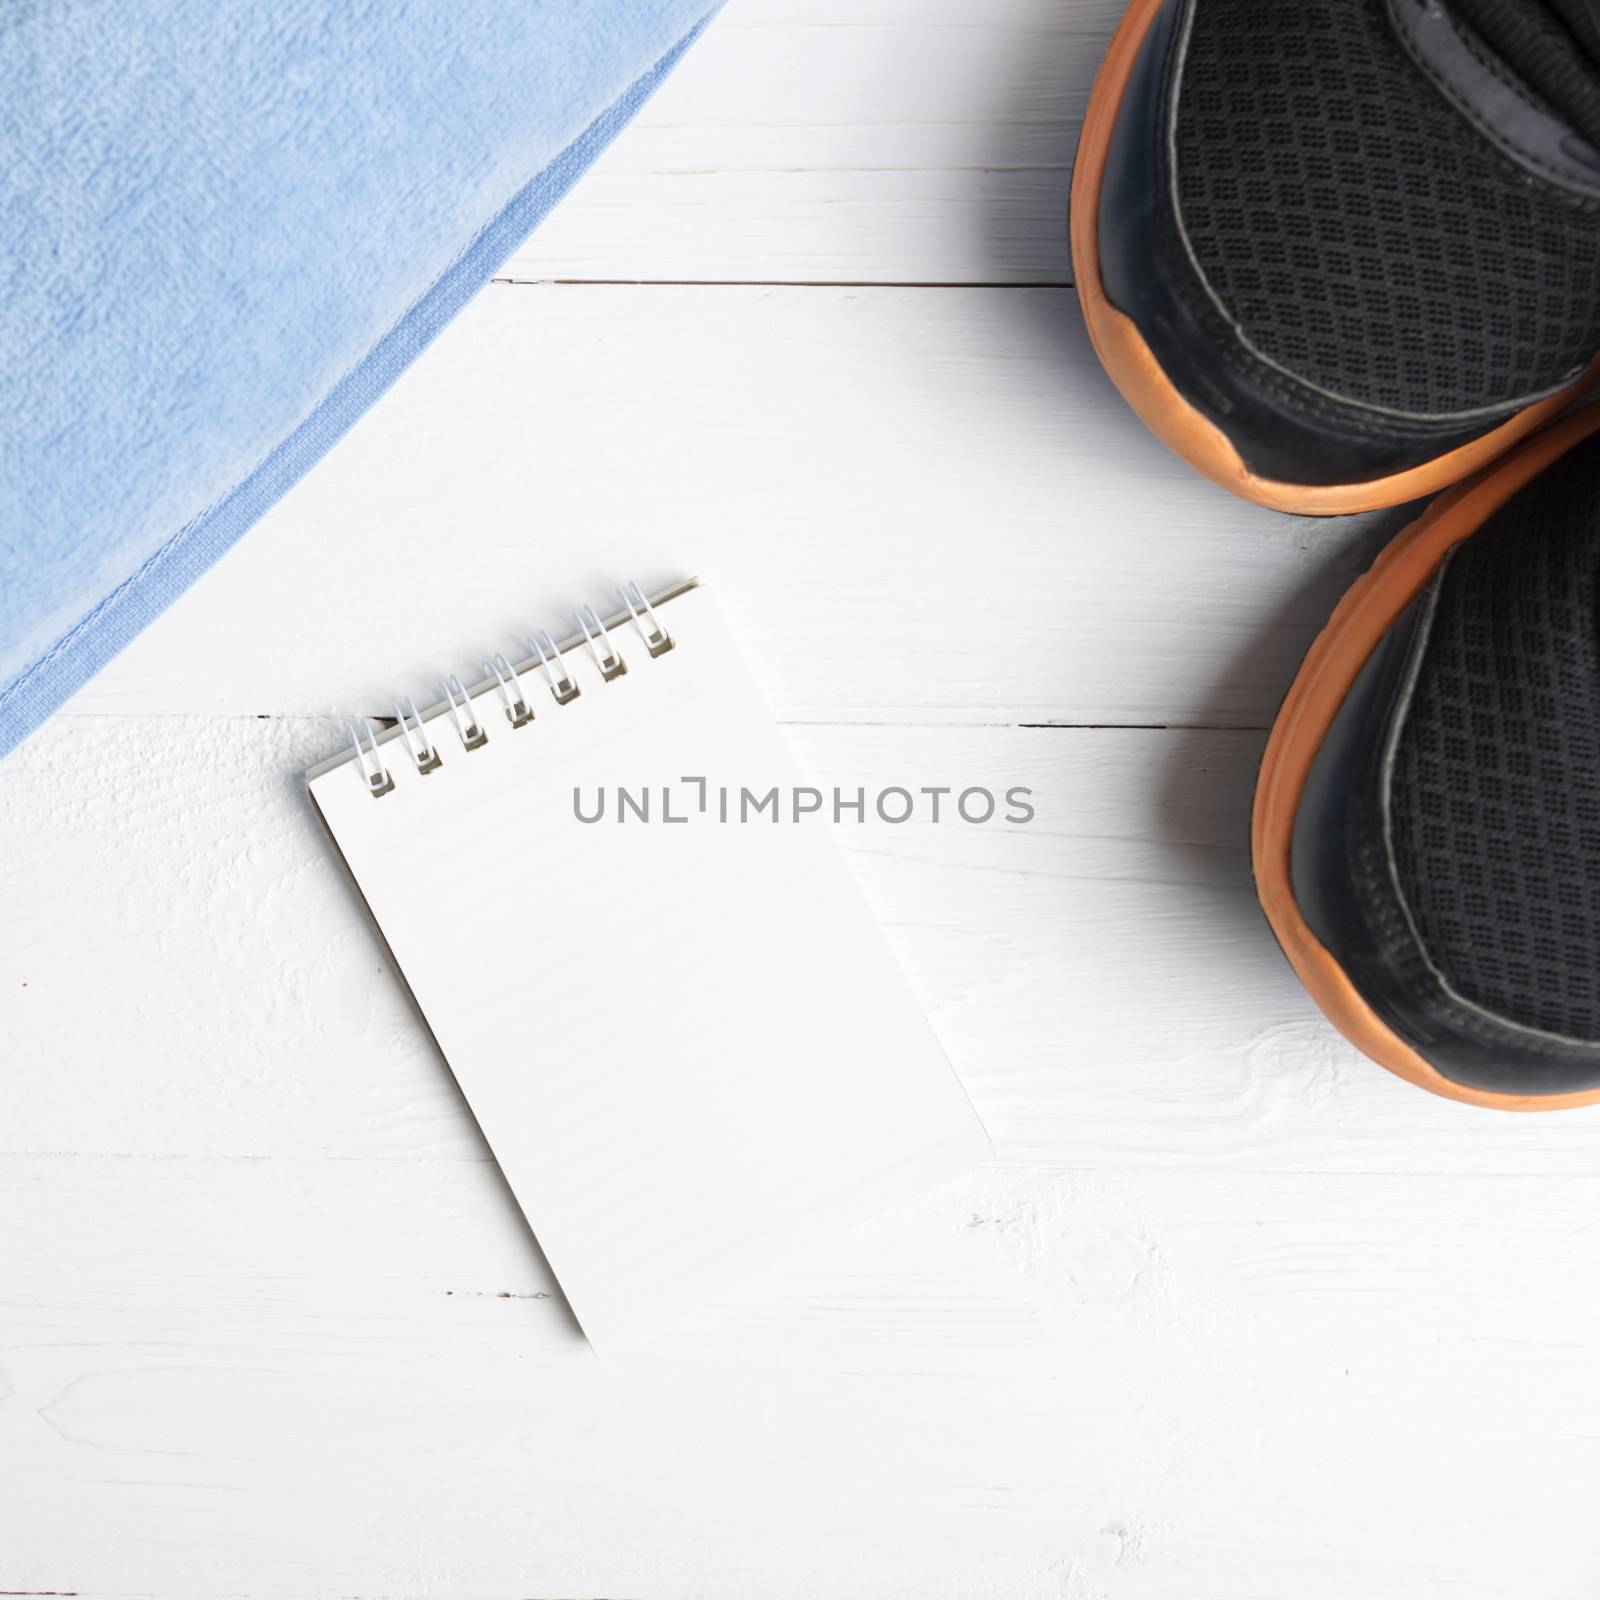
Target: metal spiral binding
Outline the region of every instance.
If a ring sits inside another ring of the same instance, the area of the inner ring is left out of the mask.
[[[661,625],[652,605],[637,583],[632,580],[618,592],[631,619],[642,635],[650,658],[656,658],[674,648],[674,641]],[[644,620],[647,616],[650,625],[647,629]]]
[[[534,719],[534,713],[529,707],[518,675],[515,668],[502,653],[496,653],[485,665],[487,670],[493,674],[503,702],[506,716],[513,728],[521,727]]]
[[[393,781],[383,763],[376,736],[369,719],[361,719],[370,751],[372,765],[370,771],[368,764],[368,751],[362,746],[361,735],[353,721],[348,725],[361,775],[373,797],[380,797],[392,791]]]
[[[490,690],[496,691],[510,729],[519,730],[535,722],[536,714],[521,675],[538,668],[556,705],[565,706],[580,697],[581,690],[566,661],[562,647],[545,629],[528,636],[532,654],[519,665],[498,651],[484,661],[484,678],[469,688],[456,673],[442,681],[443,700],[421,713],[411,696],[395,703],[395,730],[379,736],[368,718],[348,724],[359,775],[368,792],[377,799],[394,791],[395,782],[383,756],[383,745],[397,738],[419,775],[430,775],[446,764],[436,739],[428,732],[428,724],[447,715],[465,752],[471,753],[489,744],[489,733],[480,720],[473,701]],[[607,624],[593,606],[585,605],[574,613],[579,632],[563,643],[568,651],[582,642],[604,684],[625,677],[629,667]],[[616,591],[624,609],[610,622],[631,621],[652,660],[675,648],[675,642],[661,623],[649,598],[634,581]],[[688,584],[669,591],[667,597],[681,592]]]
[[[395,706],[397,719],[407,750],[420,773],[426,775],[442,765],[442,759],[437,749],[428,738],[423,721],[415,706],[414,700],[407,696],[404,710],[398,701]],[[413,745],[411,723],[415,723],[417,743]],[[408,710],[410,722],[406,719]]]
[[[488,739],[475,718],[471,697],[458,676],[453,674],[442,683],[448,703],[448,711],[465,750],[473,751],[487,744]],[[457,701],[457,695],[461,698],[459,707]]]
[[[592,607],[586,605],[578,610],[575,614],[591,656],[604,681],[608,682],[625,674],[628,670],[625,662],[613,646],[604,625]],[[599,645],[603,639],[605,647],[604,655]]]
[[[552,637],[546,630],[530,636],[529,641],[533,648],[550,687],[550,691],[557,704],[565,704],[578,696],[581,691],[567,672],[563,658]],[[558,668],[561,674],[560,678],[556,675]]]

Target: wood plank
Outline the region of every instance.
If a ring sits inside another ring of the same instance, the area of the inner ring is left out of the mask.
[[[726,9],[640,115],[503,271],[518,278],[871,282],[1070,282],[1064,228],[1071,163],[1093,73],[1123,7],[1120,0],[996,0],[983,7],[895,0],[852,6],[791,0],[739,0]]]
[[[480,671],[484,651],[519,648],[531,626],[570,630],[570,607],[630,575],[650,584],[697,572],[714,583],[773,707],[787,720],[1267,725],[1305,647],[1379,538],[1368,522],[1292,519],[1245,504],[1199,478],[1146,433],[1117,397],[1089,351],[1071,291],[491,287],[328,457],[201,582],[73,700],[70,712],[280,714],[388,711],[397,693],[431,694],[443,670]]]
[[[802,768],[825,787],[1029,786],[1038,817],[1022,825],[842,823],[837,837],[1002,1154],[1009,1160],[1077,1169],[1582,1175],[1592,1171],[1596,1111],[1517,1119],[1444,1102],[1370,1065],[1321,1021],[1282,960],[1254,905],[1245,848],[1248,799],[1261,737],[1251,733],[829,726],[789,729]],[[0,1059],[16,1063],[0,1148],[25,1153],[485,1159],[477,1134],[418,1027],[314,821],[295,774],[342,739],[330,720],[60,717],[0,766],[0,903],[27,913],[0,919]]]
[[[1242,1600],[1591,1595],[1599,1550],[1586,1496],[1598,1468],[1593,1113],[1513,1120],[1433,1100],[1368,1065],[1319,1019],[1272,945],[1251,896],[1244,830],[1261,730],[1332,601],[1399,519],[1316,524],[1250,509],[1198,480],[1139,429],[1096,368],[1069,289],[579,287],[494,285],[315,474],[163,620],[0,769],[0,1057],[11,1069],[0,1155],[0,1592],[118,1597],[523,1597]],[[805,769],[824,787],[1029,786],[1038,814],[1027,826],[842,824],[838,839],[997,1142],[996,1164],[752,1284],[623,1361],[590,1355],[312,820],[295,774],[340,742],[339,713],[377,711],[633,574],[649,585],[694,570],[713,581]],[[1063,285],[1065,196],[1078,118],[1122,0],[738,0],[506,273],[507,278]]]
[[[1341,1176],[987,1170],[750,1286],[629,1358],[595,1359],[572,1329],[487,1167],[426,1160],[0,1158],[0,1223],[8,1242],[0,1380],[0,1588],[100,1596],[709,1596],[1114,1595],[1132,1600],[1323,1600],[1588,1594],[1599,1549],[1588,1500],[1600,1457],[1591,1418],[1600,1399],[1600,1275],[1586,1243],[1600,1190],[1593,1176]]]

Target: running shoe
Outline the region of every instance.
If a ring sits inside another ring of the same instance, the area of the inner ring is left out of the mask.
[[[1556,1109],[1600,1101],[1600,404],[1573,413],[1432,503],[1345,595],[1303,664],[1270,735],[1256,791],[1251,844],[1258,893],[1274,933],[1314,1000],[1355,1045],[1405,1079],[1461,1102],[1508,1109]]]
[[[1099,70],[1077,152],[1070,210],[1074,274],[1092,342],[1113,380],[1151,429],[1200,471],[1251,500],[1289,511],[1330,514],[1372,509],[1435,493],[1480,468],[1554,415],[1597,374],[1600,332],[1600,10],[1585,0],[1133,0]]]

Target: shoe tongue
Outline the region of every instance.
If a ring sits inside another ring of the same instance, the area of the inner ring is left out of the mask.
[[[1450,8],[1473,28],[1510,69],[1590,144],[1600,147],[1600,8],[1591,0],[1450,0]]]

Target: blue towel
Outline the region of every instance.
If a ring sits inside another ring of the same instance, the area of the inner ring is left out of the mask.
[[[73,0],[9,0],[0,10],[0,751],[12,748],[223,553],[384,390],[537,223],[663,77],[715,8],[706,0],[135,0],[113,7]]]

